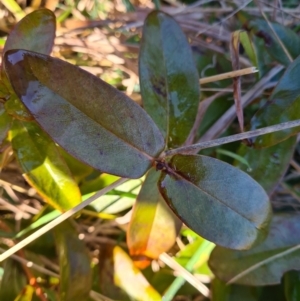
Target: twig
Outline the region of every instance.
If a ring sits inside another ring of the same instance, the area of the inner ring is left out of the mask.
[[[59,277],[59,275],[58,274],[51,271],[34,263],[31,261],[29,261],[19,256],[14,254],[15,255],[11,255],[11,258],[26,266],[46,275],[55,277]],[[3,253],[6,251],[6,250],[0,247],[0,252]]]
[[[185,267],[186,270],[190,272],[195,268],[196,263],[198,264],[200,258],[209,247],[211,251],[212,249],[215,245],[213,243],[206,241],[204,241],[197,249],[190,259],[189,260]],[[164,294],[163,299],[165,301],[172,301],[175,296],[177,292],[185,282],[185,279],[181,276],[176,278],[173,282],[168,288]],[[197,278],[197,279],[201,280],[198,278]]]
[[[24,247],[50,230],[64,221],[97,199],[111,190],[115,188],[128,180],[126,178],[122,178],[109,185],[99,191],[94,195],[78,205],[64,213],[55,219],[26,238],[2,254],[0,256],[0,262],[1,262]]]
[[[254,265],[235,276],[227,282],[227,284],[231,284],[235,282],[248,274],[261,267],[262,266],[267,264],[277,259],[296,251],[300,249],[300,245],[296,245],[296,246],[272,256]]]
[[[233,78],[254,73],[258,72],[259,70],[255,67],[250,67],[246,68],[224,73],[212,76],[200,79],[199,81],[201,85],[206,84],[212,82],[214,82],[231,78]]]
[[[192,129],[191,130],[189,135],[184,144],[185,145],[189,145],[193,144],[202,120],[203,120],[203,117],[208,108],[215,99],[228,93],[226,90],[225,91],[221,91],[217,93],[216,93],[211,96],[207,98],[202,100],[199,104],[196,118]]]
[[[273,87],[277,82],[271,82],[272,78],[276,75],[283,70],[284,66],[276,66],[271,70],[258,82],[245,94],[242,97],[242,103],[243,107],[247,106],[253,99],[261,95],[266,88]],[[202,136],[198,142],[211,140],[217,137],[225,131],[236,116],[235,110],[235,106],[233,106],[227,110],[206,133]]]
[[[171,257],[168,254],[164,253],[159,256],[159,259],[175,271],[179,273],[184,279],[192,285],[201,293],[206,297],[210,296],[209,295],[209,289],[199,280],[178,263]]]
[[[221,24],[225,21],[226,21],[232,17],[240,11],[244,9],[246,6],[252,2],[252,0],[251,0],[249,1],[248,1],[242,4],[242,5],[232,12],[227,16],[220,21],[214,24],[213,26],[217,26]],[[204,33],[208,30],[207,29],[205,30],[199,31],[196,36],[200,36],[199,35]]]
[[[290,62],[293,62],[293,59],[287,48],[285,46],[279,37],[274,29],[273,25],[270,22],[265,13],[261,10],[261,13],[275,37],[280,46]]]
[[[229,136],[209,141],[202,142],[188,146],[184,146],[176,149],[170,150],[165,152],[166,156],[170,156],[176,154],[193,152],[197,152],[203,149],[217,146],[237,141],[266,134],[288,129],[295,127],[300,126],[300,118],[299,120],[291,121],[262,128],[255,130]]]

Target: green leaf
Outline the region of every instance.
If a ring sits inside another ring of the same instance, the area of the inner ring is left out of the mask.
[[[198,73],[194,62],[192,53],[186,37],[179,26],[173,18],[163,12],[155,11],[148,15],[144,25],[139,61],[139,70],[141,90],[144,105],[145,109],[157,124],[163,135],[169,148],[173,148],[182,145],[188,136],[194,124],[200,97],[199,80]]]
[[[251,121],[251,130],[273,125],[288,121],[296,120],[300,118],[300,83],[299,79],[300,69],[300,56],[292,63],[291,63],[277,85],[272,94],[269,101],[255,114]],[[254,139],[253,138],[254,147],[259,148],[269,147],[287,139],[291,136],[296,134],[300,131],[300,127],[294,127],[296,128],[289,129],[260,136]]]
[[[271,194],[273,190],[284,174],[288,168],[289,164],[294,152],[296,140],[296,137],[292,137],[280,143],[270,147],[259,150],[242,145],[241,146],[238,151],[238,155],[242,156],[246,161],[249,166],[248,167],[240,161],[235,160],[235,166],[246,172],[264,188],[268,194]]]
[[[223,282],[216,278],[212,280],[212,301],[259,301],[257,300],[266,301],[259,299],[259,297],[262,289],[258,287],[254,287],[237,285],[227,285]]]
[[[8,133],[9,129],[11,125],[11,118],[6,112],[4,108],[3,104],[0,103],[0,144],[2,144],[2,143],[6,137]]]
[[[10,96],[9,100],[6,101],[4,105],[7,113],[8,114],[13,117],[19,120],[26,121],[32,121],[34,118],[32,116],[20,100],[17,95],[13,92],[12,93]]]
[[[26,285],[23,289],[21,293],[16,297],[14,301],[31,301],[33,297],[35,289],[30,285]]]
[[[241,43],[244,49],[252,64],[252,65],[257,67],[258,65],[257,55],[255,49],[254,45],[249,35],[246,31],[240,31],[239,34],[240,43]]]
[[[72,177],[68,168],[61,156],[56,146],[53,142],[40,128],[35,122],[27,122],[14,120],[12,127],[12,146],[18,161],[21,166],[27,180],[45,199],[49,203],[55,208],[59,210],[68,210],[81,202],[81,195],[78,186]]]
[[[267,285],[271,285],[280,283],[282,275],[287,271],[295,269],[300,269],[300,248],[290,249],[300,243],[300,239],[299,235],[300,227],[300,216],[296,214],[292,215],[274,215],[267,239],[259,245],[247,251],[235,251],[216,246],[212,253],[209,262],[211,268],[215,275],[223,281],[227,282],[233,279],[235,284],[252,285],[258,286]],[[233,278],[243,272],[237,279]]]
[[[19,22],[16,25],[8,37],[5,46],[3,50],[3,54],[7,51],[13,49],[22,49],[34,51],[39,51],[39,53],[50,54],[53,46],[55,36],[56,24],[55,16],[53,12],[47,9],[40,9],[34,11],[26,16]]]
[[[113,300],[132,301],[129,297],[126,292],[116,285],[114,279],[114,263],[113,258],[114,250],[114,246],[108,245],[100,244],[99,249],[100,255],[99,253],[99,258],[98,271],[99,279],[97,285],[102,294]]]
[[[55,16],[52,11],[45,9],[39,9],[41,10],[36,10],[26,16],[19,22],[16,25],[9,35],[5,44],[3,55],[7,51],[13,49],[24,49],[34,51],[38,50],[41,54],[51,54],[55,36],[56,24]],[[7,87],[7,88],[12,94],[6,103],[5,108],[9,114],[20,120],[32,120],[32,117],[24,106],[13,92],[12,89],[11,84],[4,73],[2,68],[1,80]]]
[[[54,229],[55,237],[57,244],[57,248],[59,256],[61,281],[60,282],[60,301],[78,301],[87,300],[92,284],[92,270],[90,264],[89,254],[84,242],[78,239],[78,233],[68,221],[61,224]]]
[[[130,180],[123,184],[118,186],[118,190],[114,190],[111,192],[103,196],[97,200],[93,202],[90,206],[94,208],[97,212],[101,212],[109,214],[115,214],[130,208],[133,206],[135,200],[140,188],[141,184],[141,179],[133,179],[135,180]],[[104,183],[108,183],[113,179],[107,175],[103,177]]]
[[[300,272],[298,271],[288,271],[284,276],[284,282],[283,280],[285,291],[285,296],[287,301],[296,301],[300,300]]]
[[[89,166],[83,163],[72,156],[65,151],[61,148],[59,148],[59,150],[61,154],[64,159],[70,170],[72,175],[76,181],[77,183],[81,183],[83,179],[87,176],[92,173],[93,169]],[[99,189],[100,190],[102,187]]]
[[[127,233],[127,244],[131,255],[135,261],[136,266],[142,268],[148,265],[151,259],[157,259],[162,252],[167,252],[174,244],[182,223],[178,219],[168,207],[159,192],[156,184],[160,175],[152,168],[148,173],[135,203],[131,219]]]
[[[168,163],[163,163],[165,169],[159,181],[159,189],[168,204],[175,213],[184,223],[198,234],[211,241],[228,248],[239,249],[247,249],[254,243],[262,238],[266,233],[271,213],[271,209],[268,197],[262,187],[249,176],[243,172],[222,161],[208,157],[196,155],[174,155]]]
[[[5,58],[5,69],[17,94],[36,120],[47,132],[52,138],[56,142],[72,155],[81,161],[99,170],[124,177],[139,178],[149,169],[155,157],[164,149],[163,137],[154,123],[144,110],[125,95],[96,77],[79,68],[61,60],[31,52],[18,50],[8,52]]]
[[[276,60],[281,63],[285,65],[289,65],[290,61],[287,55],[284,51],[277,38],[270,27],[267,22],[263,20],[256,19],[250,21],[247,26],[248,28],[252,30],[254,34],[263,39],[265,43],[266,49],[270,55]],[[270,23],[273,29],[280,40],[292,58],[296,58],[300,52],[300,37],[292,30],[283,25],[276,23]]]
[[[7,300],[7,301],[15,299],[26,284],[27,280],[26,276],[19,263],[12,259],[7,259],[4,263],[4,273],[1,280],[0,291],[0,300]]]
[[[120,247],[116,246],[113,251],[114,265],[114,280],[115,284],[121,288],[130,296],[135,300],[140,301],[148,300],[151,301],[162,301],[161,297],[157,291],[151,286],[143,275],[134,265],[130,258]]]

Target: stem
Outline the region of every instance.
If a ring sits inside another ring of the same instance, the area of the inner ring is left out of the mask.
[[[191,284],[193,286],[201,293],[206,297],[210,296],[209,295],[209,289],[198,279],[178,263],[171,257],[167,254],[166,253],[162,253],[159,257],[159,259],[175,271],[181,276],[185,278],[185,280]]]
[[[156,10],[160,10],[160,0],[153,0],[155,7]]]
[[[226,137],[219,138],[214,140],[201,142],[199,143],[188,146],[184,146],[179,148],[167,151],[165,153],[166,156],[169,156],[177,154],[192,152],[197,152],[204,149],[221,145],[241,140],[266,134],[283,130],[295,127],[300,126],[300,119],[296,120],[287,122],[255,130]]]
[[[118,179],[118,180],[97,192],[97,193],[83,202],[71,209],[67,211],[52,221],[29,236],[12,247],[2,254],[0,256],[0,262],[1,262],[18,251],[23,248],[36,239],[64,221],[97,199],[111,190],[123,183],[129,179],[123,178]]]
[[[238,77],[250,74],[257,73],[259,70],[255,67],[250,67],[246,68],[223,73],[216,75],[203,78],[202,77],[199,81],[200,85],[227,79]]]
[[[206,241],[204,241],[198,248],[188,262],[185,267],[186,270],[190,272],[193,270],[195,265],[198,261],[201,256],[206,250],[208,248],[215,245],[210,242]],[[175,296],[177,292],[180,288],[185,282],[186,281],[182,276],[178,276],[169,287],[165,293],[163,297],[163,301],[172,301]]]

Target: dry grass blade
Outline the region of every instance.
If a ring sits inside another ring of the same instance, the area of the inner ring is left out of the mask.
[[[125,178],[121,178],[110,185],[99,191],[94,195],[78,205],[64,213],[57,218],[35,232],[2,254],[0,256],[0,262],[6,259],[39,237],[52,229],[85,207],[100,197],[128,180]]]
[[[243,107],[247,106],[251,101],[262,94],[265,89],[270,88],[276,85],[276,82],[271,82],[272,78],[278,74],[279,72],[283,70],[284,66],[276,66],[264,77],[251,88],[247,93],[243,95],[241,103]],[[218,120],[201,138],[198,142],[207,141],[215,138],[222,134],[228,127],[234,119],[236,115],[235,114],[235,107],[233,106],[227,110]]]
[[[192,285],[202,294],[206,297],[210,296],[209,295],[209,289],[198,279],[184,268],[171,257],[168,254],[164,253],[160,255],[159,259],[171,268],[178,274],[181,276],[188,282]]]
[[[166,156],[170,156],[175,154],[190,153],[196,153],[203,149],[204,149],[221,145],[254,137],[283,130],[292,128],[300,126],[300,119],[298,120],[292,121],[279,124],[259,129],[238,134],[209,141],[197,143],[189,146],[184,146],[173,150],[165,151]]]
[[[201,85],[226,79],[233,78],[250,74],[257,73],[258,71],[256,67],[250,67],[246,68],[224,73],[213,76],[203,78],[199,80],[199,81]]]
[[[242,77],[238,76],[233,78],[233,87],[234,93],[233,91],[235,105],[236,109],[236,113],[238,120],[241,132],[245,131],[244,130],[244,120],[243,109],[241,101],[241,78]],[[230,49],[230,53],[232,64],[233,70],[237,70],[240,69],[239,51],[240,43],[240,31],[234,31],[231,36]]]
[[[264,260],[250,267],[237,275],[227,282],[227,284],[231,284],[235,282],[248,274],[264,265],[265,265],[275,260],[292,253],[300,249],[300,245],[297,245],[289,249],[279,253]]]

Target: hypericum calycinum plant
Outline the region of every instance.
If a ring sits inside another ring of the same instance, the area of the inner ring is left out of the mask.
[[[5,50],[4,61],[4,70],[15,93],[28,110],[33,118],[52,139],[74,157],[98,170],[125,178],[138,178],[147,173],[152,176],[151,169],[156,169],[158,190],[171,209],[183,222],[200,235],[220,245],[237,249],[247,249],[265,233],[270,219],[271,210],[268,197],[263,188],[248,175],[228,164],[212,158],[193,154],[178,153],[170,156],[167,152],[182,146],[190,133],[196,117],[200,96],[198,75],[187,39],[175,21],[169,16],[161,12],[155,11],[148,16],[145,22],[139,60],[140,83],[144,109],[122,93],[98,78],[75,66],[45,54],[19,49]],[[24,127],[28,133],[32,126],[36,127],[35,122],[25,122],[15,119],[13,130],[13,139],[17,139]]]
[[[143,109],[124,94],[96,77],[77,67],[61,60],[49,56],[54,36],[53,16],[46,9],[32,13],[31,18],[35,17],[40,25],[34,28],[38,43],[41,53],[32,52],[38,47],[34,43],[29,47],[24,43],[19,44],[15,32],[20,31],[24,25],[21,21],[7,41],[4,51],[4,68],[2,72],[2,89],[6,100],[4,113],[11,124],[12,143],[20,163],[27,174],[27,178],[51,204],[60,209],[68,209],[78,203],[78,188],[70,179],[64,182],[74,201],[69,203],[64,190],[60,190],[61,194],[53,193],[43,186],[58,185],[52,177],[52,183],[43,178],[43,173],[33,174],[42,163],[34,158],[35,154],[22,154],[22,142],[35,135],[39,146],[45,149],[46,160],[61,172],[57,173],[63,178],[70,173],[61,157],[57,155],[57,147],[39,127],[36,123],[59,145],[70,154],[88,165],[103,172],[127,178],[138,178],[147,173],[146,179],[138,200],[144,197],[157,200],[163,198],[178,218],[200,235],[220,245],[235,249],[247,249],[256,241],[264,236],[269,223],[271,211],[268,197],[263,188],[244,172],[216,159],[191,153],[186,154],[193,146],[182,147],[190,133],[195,120],[200,98],[198,73],[195,66],[190,48],[185,36],[177,24],[170,16],[158,11],[152,12],[146,19],[143,31],[139,61],[140,84],[144,107]],[[135,207],[128,238],[133,256],[144,252],[138,247],[134,247],[138,242],[135,228],[139,223]],[[173,215],[167,214],[175,227],[179,226]]]

